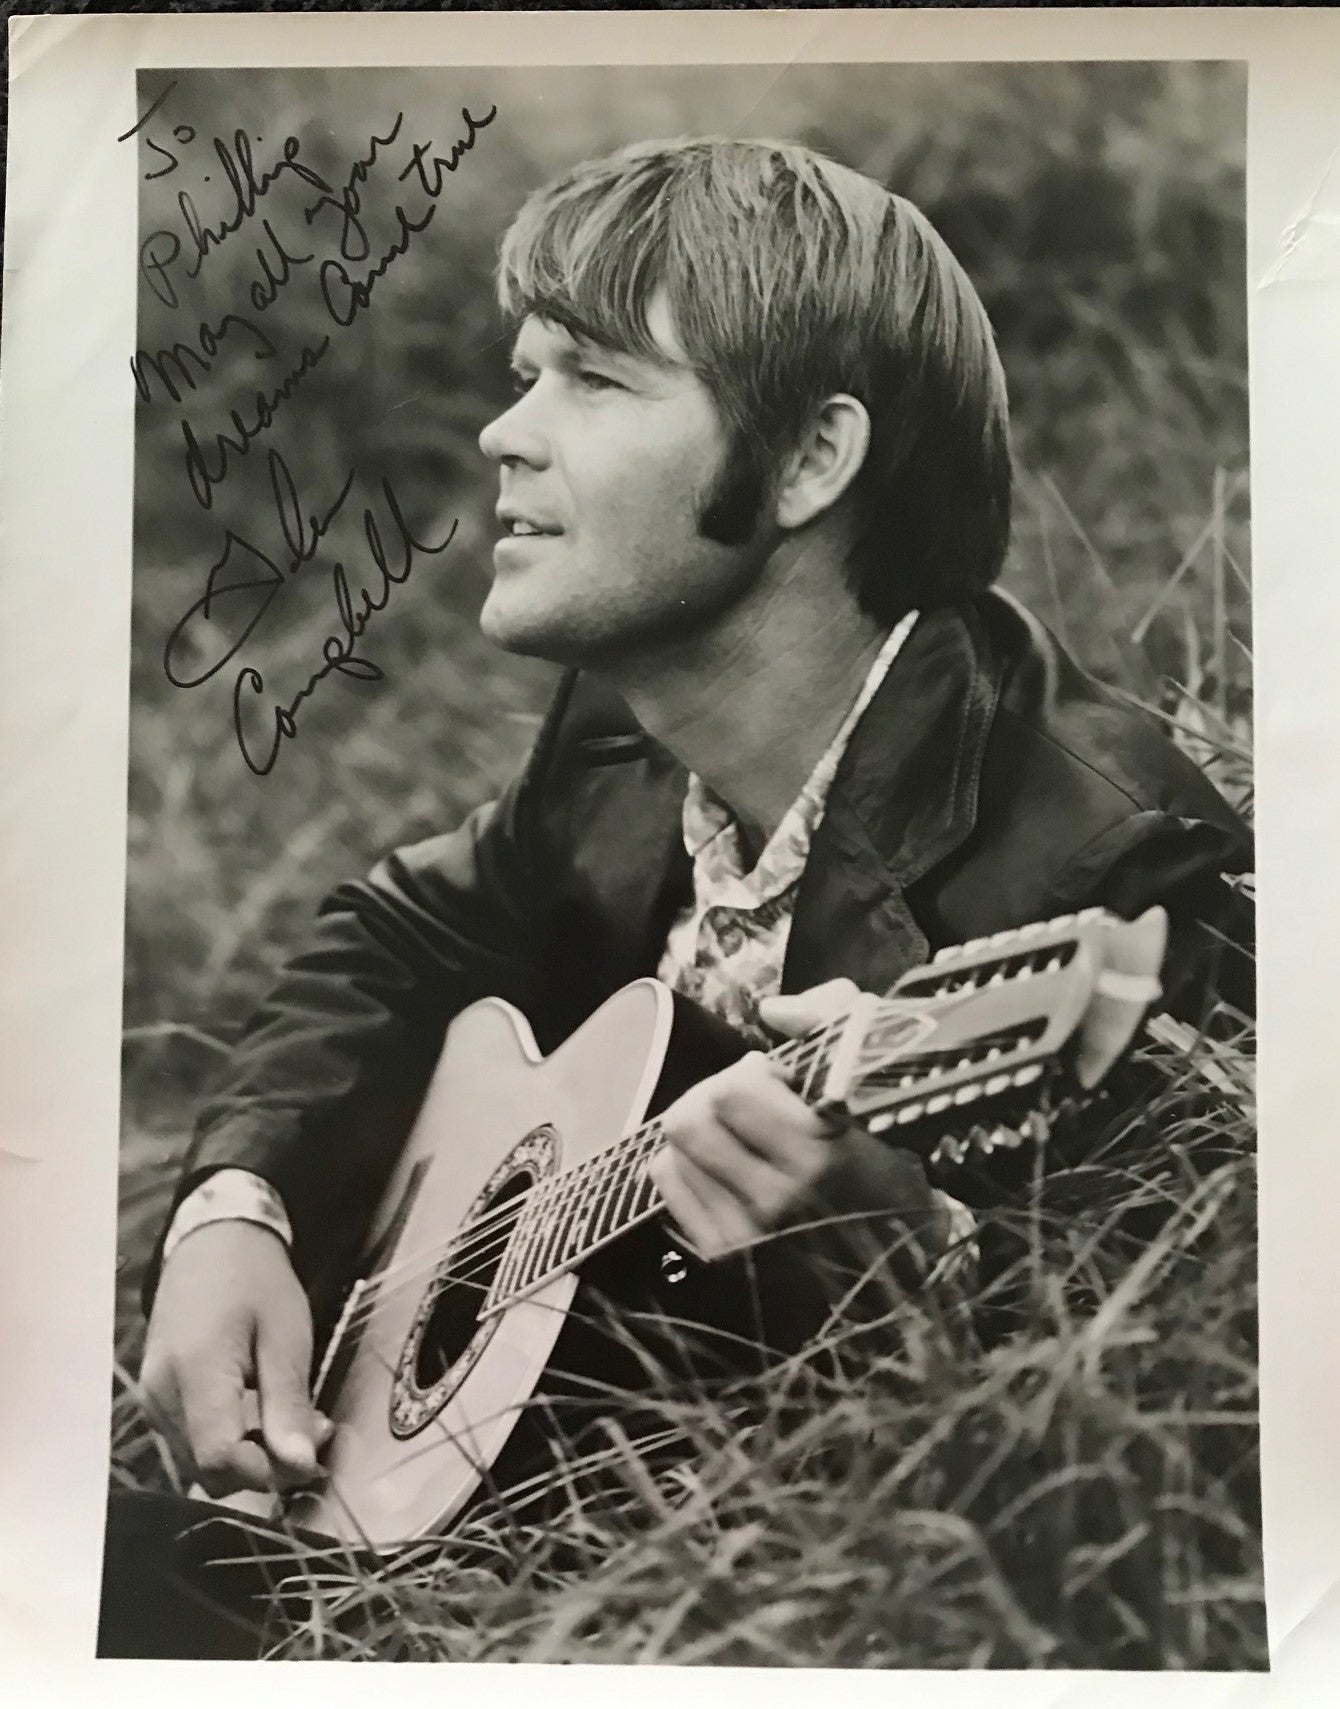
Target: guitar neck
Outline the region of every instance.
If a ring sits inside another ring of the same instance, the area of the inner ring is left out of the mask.
[[[1110,990],[1137,991],[1135,996],[1102,999],[1130,1011],[1122,1035],[1128,1043],[1157,987],[1163,938],[1095,909],[941,951],[930,965],[905,974],[888,997],[861,996],[845,1016],[769,1053],[790,1087],[811,1107],[840,1110],[855,1122],[935,1161],[960,1162],[967,1151],[1018,1143],[1017,1121],[1037,1110],[1060,1058],[1108,980]],[[646,1166],[665,1138],[655,1118],[599,1154],[535,1187],[490,1292],[489,1311],[531,1291],[663,1208]],[[1120,967],[1134,955],[1138,965],[1133,973]]]

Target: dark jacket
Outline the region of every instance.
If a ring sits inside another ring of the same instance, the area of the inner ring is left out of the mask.
[[[451,1016],[486,992],[506,998],[528,1014],[542,1048],[552,1048],[620,984],[655,970],[672,917],[691,893],[691,870],[680,832],[685,770],[637,725],[623,702],[590,678],[565,678],[520,778],[455,832],[394,852],[366,880],[341,886],[322,904],[312,941],[293,959],[243,1035],[220,1086],[204,1107],[180,1192],[223,1164],[251,1168],[276,1184],[293,1219],[295,1264],[307,1280],[354,1246],[414,1112]],[[880,993],[937,947],[1100,902],[1130,918],[1156,900],[1171,909],[1175,937],[1165,980],[1183,1011],[1211,982],[1207,960],[1228,894],[1217,875],[1250,868],[1250,839],[1236,814],[1153,722],[1084,675],[1039,622],[1007,596],[992,592],[969,605],[924,613],[855,731],[837,772],[797,895],[782,987],[794,992],[841,973]]]

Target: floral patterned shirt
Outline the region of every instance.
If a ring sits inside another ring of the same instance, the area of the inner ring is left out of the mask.
[[[828,793],[849,738],[913,627],[918,613],[912,611],[893,629],[878,653],[844,721],[752,867],[748,869],[740,829],[730,811],[695,774],[690,775],[683,807],[683,837],[693,863],[694,896],[672,924],[658,970],[660,980],[723,1018],[756,1045],[776,1043],[758,1021],[758,1000],[779,992],[796,891],[807,860],[812,837],[824,814]]]

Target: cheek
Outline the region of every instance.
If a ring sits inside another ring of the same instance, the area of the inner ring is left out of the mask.
[[[672,447],[658,454],[623,459],[621,467],[600,484],[601,490],[590,515],[594,526],[611,541],[653,557],[673,555],[700,537],[702,520],[719,478],[719,465],[701,442],[693,445]]]

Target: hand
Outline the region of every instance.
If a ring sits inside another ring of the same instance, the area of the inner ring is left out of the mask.
[[[242,1489],[279,1490],[311,1483],[317,1474],[317,1454],[333,1428],[314,1412],[307,1394],[313,1332],[309,1305],[282,1242],[272,1231],[246,1221],[228,1220],[206,1225],[186,1235],[165,1262],[149,1324],[140,1385],[146,1409],[209,1495],[218,1498]],[[258,1391],[260,1442],[250,1438],[249,1388]]]
[[[838,1214],[896,1212],[929,1244],[943,1247],[947,1220],[933,1199],[922,1164],[912,1153],[884,1145],[858,1127],[817,1115],[781,1078],[781,1070],[757,1051],[692,1088],[660,1117],[667,1143],[652,1159],[648,1172],[686,1240],[706,1259],[744,1247],[789,1223]],[[791,1037],[845,1015],[858,993],[851,980],[835,980],[794,996],[765,999],[759,1010],[767,1025]]]

